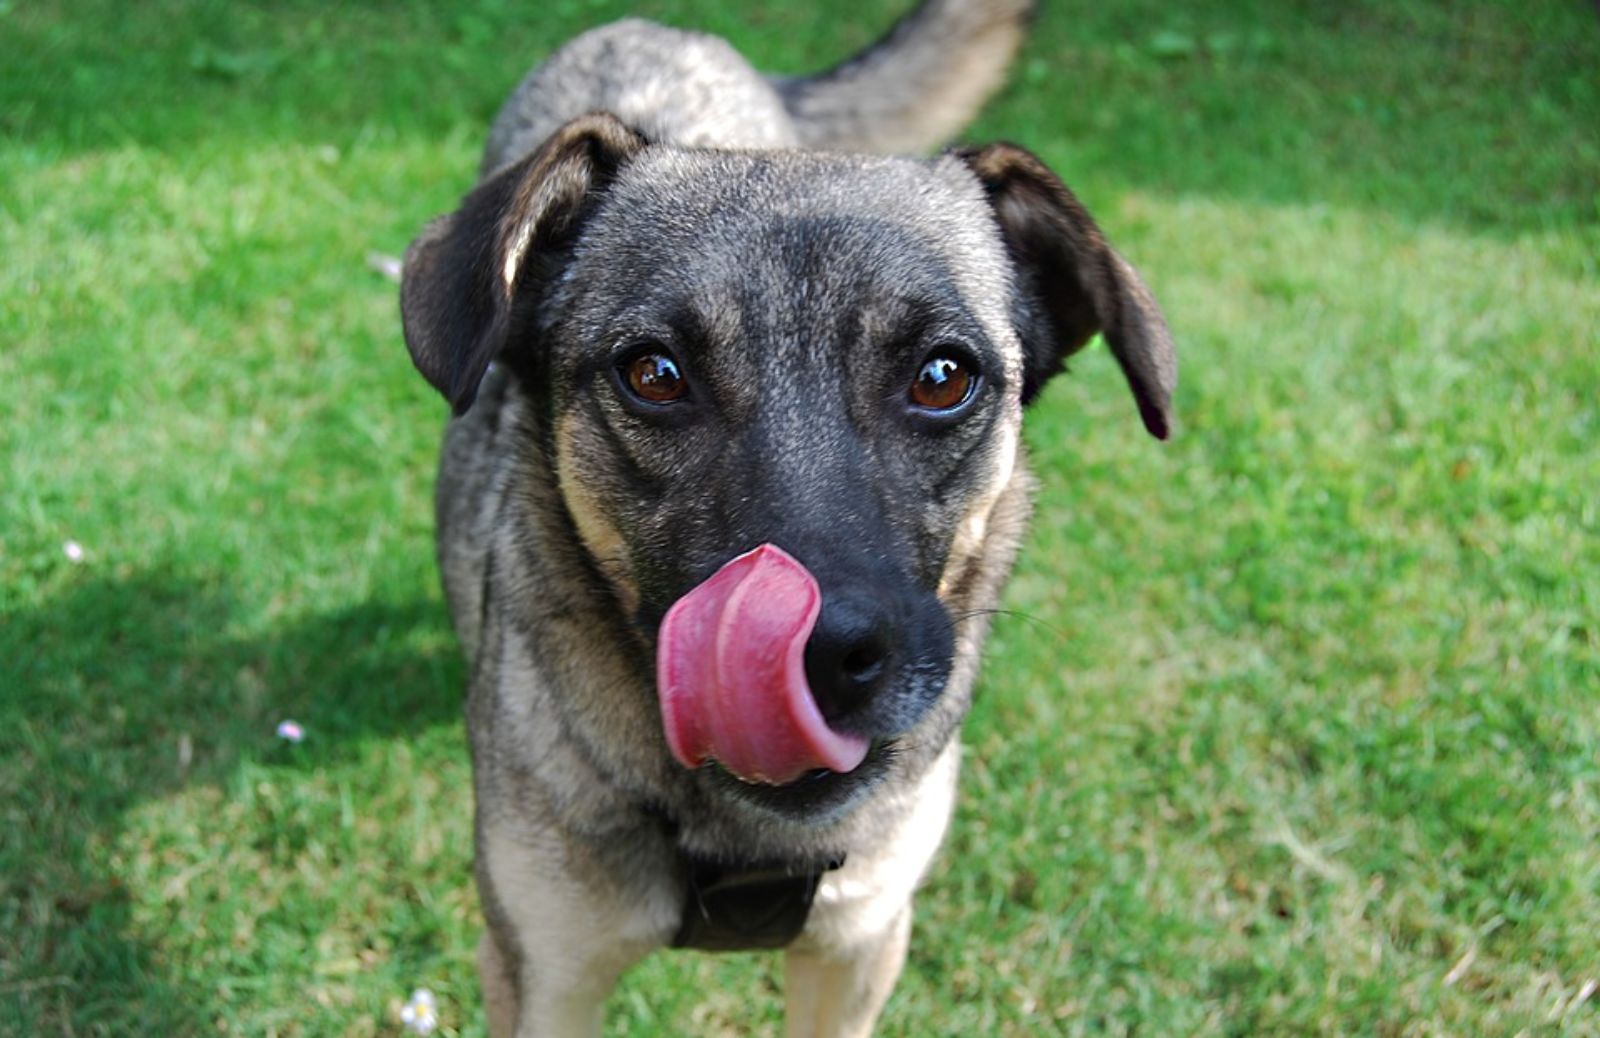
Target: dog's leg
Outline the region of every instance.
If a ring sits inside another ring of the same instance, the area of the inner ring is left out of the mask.
[[[585,1038],[601,1034],[603,1004],[609,989],[604,978],[584,978],[590,982],[563,991],[550,984],[539,984],[533,977],[525,976],[520,982],[491,934],[486,931],[479,943],[477,956],[481,987],[490,1038]],[[529,991],[529,997],[519,1004],[518,988]]]
[[[492,1038],[600,1038],[604,1003],[623,972],[650,951],[666,943],[677,924],[681,905],[669,871],[641,886],[624,888],[575,849],[524,824],[497,820],[482,826],[478,835],[479,883],[494,911],[486,912],[493,928],[479,946],[480,974]]]
[[[516,994],[513,976],[492,935],[486,930],[478,945],[477,958],[481,989],[491,1038],[513,1038],[517,1008]]]
[[[490,1038],[597,1038],[602,1033],[603,1005],[625,967],[637,958],[636,954],[585,956],[583,949],[561,941],[541,950],[540,962],[525,963],[521,971],[514,971],[491,934],[486,931],[478,946],[478,966]],[[566,959],[570,953],[579,961]]]
[[[899,820],[883,819],[884,837],[876,849],[851,855],[840,870],[824,875],[806,932],[786,953],[786,1005],[788,1038],[831,1038],[869,1035],[904,965],[911,927],[913,895],[950,822],[961,748],[953,741],[902,802]]]
[[[785,956],[786,1012],[786,1031],[788,1038],[867,1038],[886,1002],[905,961],[911,927],[911,913],[909,904],[876,940],[861,944],[846,954],[791,950]]]
[[[548,984],[528,984],[525,976],[523,995],[514,1032],[515,1038],[599,1038],[602,1032],[604,1002],[619,975],[588,977],[579,985]]]

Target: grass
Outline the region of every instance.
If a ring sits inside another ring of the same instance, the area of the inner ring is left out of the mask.
[[[1013,81],[971,136],[1023,141],[1063,172],[1163,298],[1184,355],[1179,438],[1163,447],[1143,438],[1113,365],[1097,347],[1033,409],[1028,439],[1043,482],[1038,519],[994,638],[971,725],[962,803],[951,839],[920,901],[917,942],[882,1029],[888,1035],[1600,1035],[1600,350],[1600,19],[1586,2],[1120,3],[1049,3]],[[470,953],[477,934],[458,662],[432,571],[428,494],[442,406],[405,360],[392,287],[364,266],[368,251],[392,252],[468,187],[491,112],[525,66],[575,31],[631,10],[611,0],[445,4],[82,3],[0,3],[0,1027],[0,1034],[397,1034],[399,1005],[414,985],[439,992],[447,1034],[482,1034]],[[611,1004],[611,1034],[777,1034],[780,1016],[775,958],[660,955],[631,974]],[[813,69],[871,39],[901,6],[888,0],[757,8],[652,0],[630,9],[727,34],[767,69]],[[284,716],[310,730],[298,747],[272,736]]]

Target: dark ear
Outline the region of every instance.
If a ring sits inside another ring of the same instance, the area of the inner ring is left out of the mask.
[[[642,137],[608,114],[591,114],[566,123],[528,157],[490,177],[466,196],[457,212],[434,219],[406,251],[402,272],[401,307],[405,337],[416,368],[444,395],[458,415],[470,407],[487,366],[501,352],[512,329],[513,303],[520,287],[526,289],[536,259],[549,258],[570,243],[599,193],[613,180],[618,170],[646,145]]]
[[[1059,178],[1031,153],[1013,145],[1003,143],[955,152],[984,184],[1017,273],[1023,314],[1018,322],[1025,352],[1023,403],[1029,402],[1070,355],[1082,348],[1095,333],[1102,332],[1133,390],[1145,427],[1157,438],[1166,439],[1170,431],[1171,396],[1176,380],[1176,359],[1167,325],[1149,290],[1132,267],[1108,245],[1092,217]]]

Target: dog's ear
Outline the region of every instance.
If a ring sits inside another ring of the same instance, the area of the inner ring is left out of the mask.
[[[571,243],[597,198],[625,163],[646,146],[643,138],[609,114],[596,113],[567,122],[528,157],[500,171],[468,194],[456,212],[433,220],[407,250],[402,268],[401,307],[405,338],[416,367],[460,414],[471,405],[488,364],[500,353],[513,329],[513,304],[541,264]]]
[[[999,144],[955,151],[984,185],[1018,276],[1021,314],[1018,321],[1025,354],[1022,402],[1028,403],[1071,354],[1082,348],[1095,333],[1101,332],[1128,380],[1147,430],[1159,439],[1166,439],[1170,431],[1171,397],[1176,381],[1176,359],[1168,327],[1149,290],[1134,269],[1110,247],[1089,213],[1054,173],[1032,154],[1012,144]]]

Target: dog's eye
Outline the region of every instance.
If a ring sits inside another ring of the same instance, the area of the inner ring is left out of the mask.
[[[976,373],[971,363],[955,354],[938,353],[924,362],[909,390],[909,399],[916,407],[931,411],[946,412],[957,408],[971,397],[977,381]]]
[[[632,355],[622,363],[622,375],[630,391],[641,400],[654,404],[667,404],[680,400],[688,394],[688,383],[675,359],[665,352],[647,350]]]

